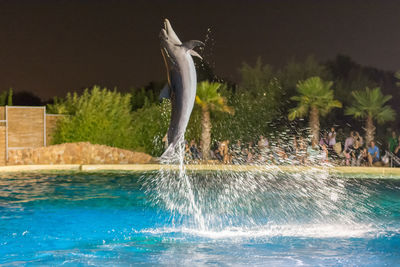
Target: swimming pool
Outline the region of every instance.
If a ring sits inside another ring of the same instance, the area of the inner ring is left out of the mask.
[[[173,210],[155,196],[154,188],[146,188],[142,185],[157,174],[130,173],[86,174],[81,173],[47,174],[32,174],[4,175],[0,179],[0,264],[11,265],[134,265],[138,264],[185,265],[277,265],[340,265],[389,266],[400,265],[400,179],[323,178],[314,175],[294,178],[283,173],[269,180],[261,173],[236,176],[235,181],[251,179],[251,183],[236,184],[229,175],[201,173],[192,176],[194,197],[201,207],[202,216],[207,223],[200,226],[191,216],[190,212],[179,214],[179,209]],[[169,196],[175,192],[164,193]]]

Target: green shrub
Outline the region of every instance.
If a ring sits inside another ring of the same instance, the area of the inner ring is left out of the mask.
[[[54,135],[53,143],[56,144],[70,142],[88,141],[95,144],[100,144],[129,149],[133,149],[132,122],[130,96],[129,94],[123,95],[120,93],[95,86],[90,90],[86,88],[82,95],[75,94],[68,94],[64,100],[57,100],[53,105],[49,105],[48,110],[59,113],[69,115],[60,120]]]
[[[154,156],[160,156],[164,150],[164,144],[162,141],[163,137],[166,135],[170,121],[171,105],[169,100],[165,100],[160,104],[154,104],[148,105],[133,112],[132,118],[132,138],[133,146],[134,150],[148,153]]]

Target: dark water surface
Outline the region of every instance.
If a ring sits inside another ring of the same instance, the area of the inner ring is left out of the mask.
[[[194,189],[203,191],[194,195],[198,198],[206,197],[219,202],[215,210],[204,215],[207,221],[219,216],[218,225],[211,223],[198,227],[190,223],[190,215],[174,216],[163,203],[155,203],[142,186],[143,181],[152,177],[136,174],[111,173],[107,174],[23,174],[0,177],[0,265],[78,265],[115,266],[160,264],[165,265],[201,265],[205,264],[247,266],[310,266],[327,265],[400,266],[400,180],[380,179],[348,179],[330,178],[323,185],[328,192],[329,202],[317,200],[324,194],[314,194],[305,181],[304,190],[297,179],[295,187],[291,186],[291,178],[284,175],[262,187],[268,190],[261,190],[256,186],[250,190],[241,190],[239,186],[247,186],[247,183],[237,185],[238,191],[224,190],[228,196],[240,192],[236,198],[244,200],[231,203],[220,203],[217,197],[223,191],[212,180],[212,174],[195,176],[200,181]],[[224,209],[224,204],[239,206],[247,200],[254,205]],[[285,181],[276,187],[277,180]]]

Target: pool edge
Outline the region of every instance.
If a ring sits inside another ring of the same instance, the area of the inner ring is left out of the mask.
[[[271,171],[286,172],[292,173],[302,171],[317,171],[321,170],[326,171],[335,176],[356,177],[363,175],[373,176],[373,178],[393,178],[400,179],[400,168],[378,167],[332,167],[310,166],[282,166],[268,165],[264,166],[252,165],[185,165],[185,169],[189,171],[211,171],[258,172],[267,172]],[[97,165],[64,164],[60,165],[25,165],[3,166],[0,167],[0,174],[7,173],[30,172],[52,172],[57,171],[90,172],[113,171],[146,172],[156,171],[161,169],[176,170],[180,169],[178,165],[144,164],[117,164]]]

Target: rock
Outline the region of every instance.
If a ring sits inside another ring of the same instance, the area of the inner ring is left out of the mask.
[[[136,152],[128,150],[111,147],[103,145],[95,145],[88,142],[79,142],[77,143],[67,143],[45,147],[33,148],[18,150],[10,150],[7,165],[38,164],[143,164],[150,163],[154,161],[150,155],[140,152]]]

